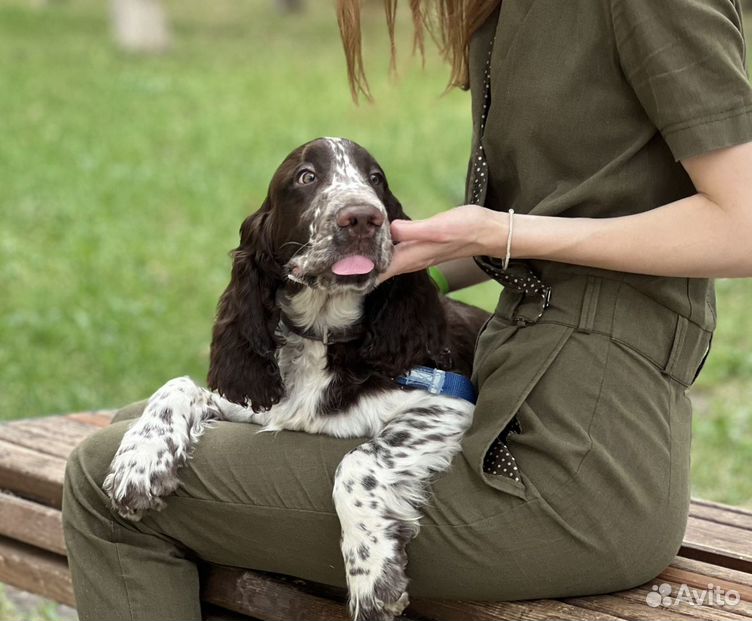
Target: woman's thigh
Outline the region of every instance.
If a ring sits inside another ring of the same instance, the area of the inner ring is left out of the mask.
[[[202,559],[217,563],[281,573],[338,586],[345,586],[345,571],[339,545],[340,527],[331,494],[336,468],[346,453],[365,440],[357,439],[342,440],[327,436],[287,431],[260,434],[257,425],[221,422],[207,430],[196,445],[192,457],[180,471],[181,488],[167,498],[164,510],[147,512],[137,524],[113,514],[119,536],[127,541],[131,528],[178,542]],[[462,455],[457,456],[451,467],[434,482],[432,497],[425,508],[420,533],[408,548],[410,590],[417,595],[440,597],[476,597],[482,594],[501,600],[514,594],[503,587],[511,581],[513,565],[503,559],[509,543],[501,520],[527,519],[514,509],[526,505],[522,499],[489,488],[473,474]],[[95,484],[94,492],[102,503],[109,503],[101,487],[110,462],[131,419],[143,410],[143,402],[124,409],[111,426],[88,438],[76,453],[81,469]]]
[[[593,456],[583,460],[595,438],[598,451],[607,438],[619,445],[611,433],[627,438],[631,428],[621,405],[615,414],[606,411],[618,404],[620,393],[615,388],[594,407],[588,392],[555,387],[578,381],[570,361],[587,355],[592,342],[572,339],[530,393],[520,411],[523,431],[512,445],[521,468],[524,489],[496,489],[488,485],[461,453],[455,458],[449,470],[435,479],[418,535],[408,546],[408,573],[411,593],[416,596],[502,600],[589,594],[624,588],[655,576],[665,562],[647,565],[632,557],[627,565],[619,561],[620,548],[638,527],[630,510],[621,510],[621,528],[604,537],[604,529],[597,527],[598,515],[614,516],[608,509],[614,495],[599,488],[598,468],[589,468]],[[148,512],[137,525],[113,516],[125,537],[131,527],[175,540],[202,558],[212,562],[286,574],[344,587],[345,571],[339,548],[340,528],[332,498],[335,471],[344,454],[365,440],[345,440],[299,432],[260,433],[257,426],[222,421],[206,431],[196,446],[192,458],[180,472],[181,486],[160,512]],[[125,409],[112,426],[94,435],[78,450],[78,457],[98,487],[96,493],[107,503],[101,484],[128,423],[122,419],[139,415],[144,403]],[[552,435],[545,428],[567,423],[557,417],[587,418],[588,433],[581,437],[582,453],[575,450],[577,463],[589,466],[562,479],[556,469],[566,465],[570,449],[563,429]],[[609,370],[635,360],[614,354]],[[606,416],[616,416],[627,421],[610,427]]]

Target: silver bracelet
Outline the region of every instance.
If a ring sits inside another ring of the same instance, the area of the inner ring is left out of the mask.
[[[514,212],[513,208],[508,210],[509,216],[509,228],[506,249],[506,253],[503,264],[502,269],[506,272],[511,256],[511,247],[513,231],[513,218]]]

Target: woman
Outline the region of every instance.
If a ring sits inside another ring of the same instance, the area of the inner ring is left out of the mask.
[[[572,0],[564,5],[553,0],[443,0],[435,5],[413,4],[417,28],[435,10],[456,85],[469,84],[473,99],[474,143],[465,205],[420,222],[395,221],[391,229],[399,243],[389,276],[441,263],[450,286],[458,287],[480,279],[472,260],[507,286],[478,343],[474,376],[480,392],[475,421],[451,470],[437,480],[419,535],[409,546],[410,592],[416,596],[497,600],[585,595],[629,588],[654,578],[673,558],[681,542],[688,511],[691,406],[684,392],[700,371],[716,324],[712,277],[752,276],[752,256],[747,250],[752,228],[752,93],[745,74],[740,8],[729,0]],[[218,428],[206,434],[181,476],[185,486],[163,510],[133,524],[112,515],[100,486],[127,423],[144,405],[138,404],[119,413],[119,421],[75,450],[68,465],[64,504],[65,529],[81,619],[200,619],[195,557],[342,585],[344,574],[338,546],[339,526],[330,495],[332,475],[340,458],[358,442],[284,432],[272,437]],[[357,0],[340,0],[341,25],[353,90],[367,90],[360,62]],[[253,477],[261,469],[275,476]]]

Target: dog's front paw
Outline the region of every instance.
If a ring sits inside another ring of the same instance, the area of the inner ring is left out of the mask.
[[[163,497],[175,491],[180,483],[177,477],[178,458],[174,451],[174,445],[168,437],[136,441],[128,437],[126,436],[111,465],[109,473],[102,486],[110,498],[114,509],[123,517],[135,521],[140,520],[144,511],[149,509],[160,510],[164,507]]]
[[[394,602],[387,603],[377,599],[372,601],[359,604],[353,612],[354,621],[392,621],[397,617],[401,616],[403,612],[409,605],[409,600],[407,592],[403,592]]]
[[[406,590],[408,581],[404,571],[404,565],[387,561],[379,568],[378,564],[372,564],[368,567],[352,567],[347,571],[350,577],[349,584],[351,596],[350,607],[352,615],[355,621],[391,621],[402,614],[409,604],[408,594]],[[373,576],[378,576],[374,581]]]
[[[384,609],[389,613],[396,617],[400,616],[409,605],[409,598],[407,592],[403,592],[396,602],[389,604],[385,604]]]

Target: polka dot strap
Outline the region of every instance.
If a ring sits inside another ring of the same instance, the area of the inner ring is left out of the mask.
[[[476,256],[474,258],[479,267],[492,278],[510,290],[526,295],[539,297],[541,301],[541,313],[547,308],[550,297],[550,288],[542,282],[527,264],[521,261],[511,261],[505,270],[502,259],[488,256]],[[488,181],[488,166],[482,141],[491,101],[491,64],[494,41],[492,36],[489,46],[483,74],[483,100],[478,135],[478,144],[473,154],[470,168],[472,179],[470,186],[470,200],[473,204],[484,205],[487,193]]]
[[[494,40],[492,36],[490,43],[483,74],[483,95],[482,110],[478,134],[478,144],[473,153],[470,171],[472,178],[469,195],[471,204],[485,205],[488,183],[488,168],[482,140],[491,98],[490,82],[491,70],[491,62]],[[488,274],[504,286],[528,295],[540,295],[547,301],[547,288],[523,262],[511,261],[504,270],[502,259],[484,256],[475,257],[476,263]],[[520,424],[515,416],[506,427],[492,443],[484,456],[483,471],[488,475],[510,479],[518,483],[522,480],[516,461],[506,444],[509,433],[520,433]]]

